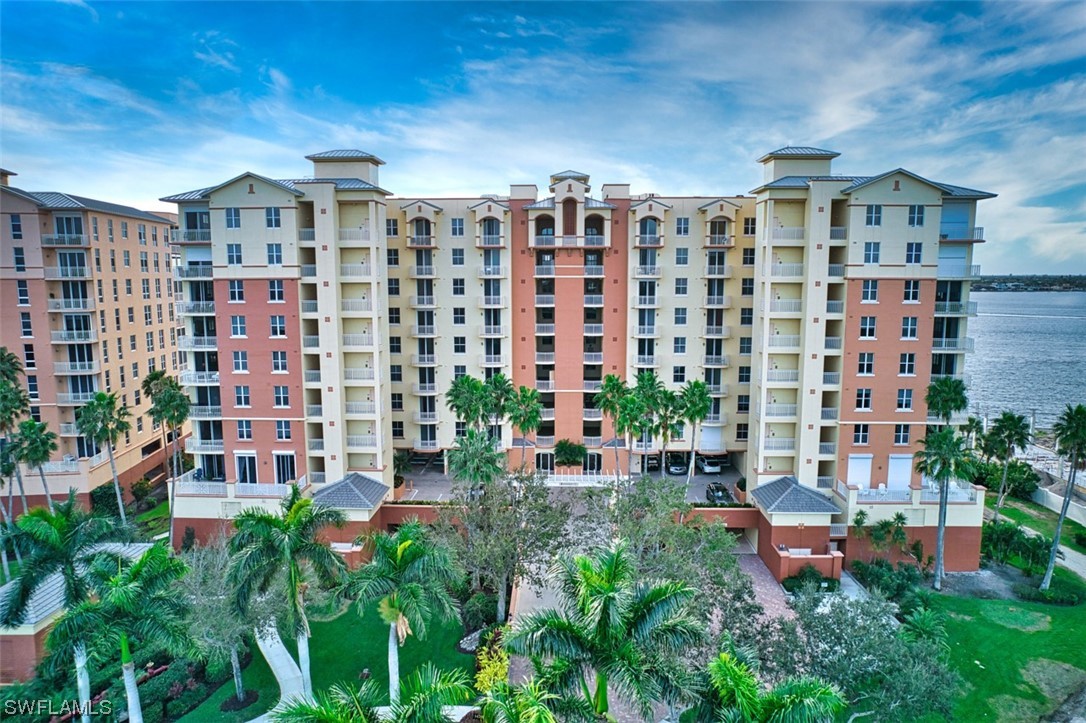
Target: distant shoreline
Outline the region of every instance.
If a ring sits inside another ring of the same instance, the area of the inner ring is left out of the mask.
[[[972,283],[971,290],[981,292],[1086,292],[1086,276],[1016,276],[983,276]]]

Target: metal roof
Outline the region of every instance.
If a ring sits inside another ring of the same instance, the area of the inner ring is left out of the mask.
[[[617,206],[608,202],[589,197],[585,199],[585,209],[616,209]],[[555,208],[555,197],[549,197],[527,205],[523,208],[528,210],[549,209]]]
[[[944,189],[946,195],[953,198],[976,199],[988,199],[997,197],[997,194],[943,183],[937,184]]]
[[[742,206],[726,198],[720,197],[698,207],[700,211],[706,211],[722,203],[727,204],[739,210]]]
[[[183,192],[158,199],[164,202],[173,202],[177,203],[191,201],[208,200],[209,194],[246,176],[251,176],[281,187],[298,195],[305,196],[304,192],[296,186],[314,183],[334,183],[337,190],[367,190],[388,194],[389,192],[365,180],[356,178],[313,178],[291,179],[271,179],[252,173],[245,173],[225,183],[210,187]]]
[[[551,180],[579,180],[587,182],[590,176],[587,174],[572,170],[567,170],[552,175]]]
[[[647,203],[655,203],[667,209],[672,209],[673,206],[665,202],[662,198],[655,196],[651,196],[639,200],[630,206],[630,211]]]
[[[391,488],[378,481],[356,472],[351,472],[341,480],[331,484],[316,492],[313,496],[314,502],[342,509],[375,509],[387,495]]]
[[[590,198],[586,198],[585,205],[585,209],[616,209],[617,206],[608,202],[588,197]]]
[[[306,160],[317,161],[367,161],[375,163],[379,165],[385,165],[384,161],[374,155],[367,152],[355,149],[337,149],[317,153],[305,156]]]
[[[365,180],[356,178],[305,178],[303,179],[293,179],[279,180],[280,183],[293,187],[297,184],[328,183],[334,183],[337,190],[366,190],[375,191],[388,194],[389,192]]]
[[[814,158],[831,159],[840,156],[840,153],[823,149],[812,147],[796,147],[788,146],[769,152],[757,160],[762,163],[766,160],[779,157],[802,158]]]
[[[767,513],[826,514],[835,514],[841,511],[822,494],[799,484],[795,477],[786,476],[755,488],[751,493],[758,505]]]
[[[842,193],[850,193],[857,189],[896,174],[904,174],[916,180],[941,190],[944,196],[953,198],[976,199],[982,199],[995,198],[996,194],[933,181],[903,168],[898,168],[875,176],[854,178],[850,186],[842,189]]]
[[[528,210],[545,209],[551,209],[555,208],[555,201],[554,197],[549,197],[524,206],[524,209]]]
[[[158,223],[171,224],[170,220],[135,208],[80,196],[58,192],[37,192],[27,191],[13,187],[6,186],[2,188],[35,202],[47,209],[67,209],[99,211],[105,213]]]

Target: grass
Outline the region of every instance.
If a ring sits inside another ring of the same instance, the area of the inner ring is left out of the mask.
[[[388,674],[387,648],[388,626],[380,620],[374,603],[360,619],[354,607],[338,617],[326,622],[312,622],[310,644],[311,668],[315,691],[325,690],[336,682],[358,683],[361,670],[369,668],[372,679],[383,693],[387,704]],[[245,688],[259,690],[260,698],[256,704],[235,713],[222,713],[218,707],[226,698],[234,694],[233,680],[229,681],[213,693],[210,698],[181,720],[188,723],[247,721],[271,708],[279,699],[278,685],[255,644],[253,660],[243,672]],[[451,623],[430,625],[425,641],[411,635],[400,649],[399,657],[401,677],[408,676],[424,663],[431,662],[441,669],[461,668],[470,674],[474,674],[474,658],[461,653],[455,647],[464,633],[459,619]],[[296,658],[296,648],[293,640],[284,640],[286,646]]]
[[[1037,532],[1050,539],[1054,536],[1058,513],[1031,501],[1026,501],[1007,496],[1001,511],[1001,516]],[[1075,542],[1074,537],[1076,533],[1086,534],[1086,527],[1071,519],[1066,519],[1061,534],[1061,544],[1086,555],[1086,547]],[[986,506],[994,511],[995,503],[994,494],[986,497]]]
[[[156,535],[168,532],[169,526],[169,502],[164,500],[154,507],[137,515],[135,519],[137,526],[148,538],[152,538]]]

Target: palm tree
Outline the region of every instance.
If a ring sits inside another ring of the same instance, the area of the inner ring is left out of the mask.
[[[348,597],[357,601],[359,614],[364,614],[366,607],[379,599],[378,611],[383,621],[389,625],[388,651],[390,704],[394,706],[400,701],[399,647],[413,631],[421,639],[426,636],[428,622],[435,617],[445,621],[453,620],[457,614],[457,603],[449,592],[449,586],[457,582],[459,573],[447,550],[435,544],[417,519],[410,519],[393,533],[375,532],[367,536],[367,543],[372,546],[372,555],[369,562],[350,575],[344,590]]]
[[[919,441],[923,448],[916,455],[915,469],[923,475],[937,482],[939,486],[939,510],[933,587],[936,591],[941,590],[942,579],[944,575],[944,544],[948,503],[949,485],[952,479],[975,479],[975,459],[965,438],[958,435],[952,427],[947,426],[936,431],[930,431],[925,438]]]
[[[683,411],[678,397],[673,391],[664,389],[657,394],[656,412],[655,416],[656,420],[655,432],[661,437],[661,470],[666,470],[666,449],[673,436],[678,429],[683,418]]]
[[[594,400],[595,406],[605,415],[611,418],[612,424],[616,437],[616,441],[613,445],[615,457],[615,464],[616,484],[620,478],[619,448],[617,442],[617,437],[621,436],[625,437],[625,431],[620,431],[620,426],[617,419],[621,402],[630,395],[630,391],[624,380],[617,375],[609,374],[602,379],[600,391],[595,395]]]
[[[306,571],[311,571],[321,585],[329,587],[339,584],[346,569],[344,561],[321,538],[322,531],[328,526],[341,527],[347,519],[341,510],[313,503],[313,499],[303,499],[296,485],[292,485],[289,495],[283,499],[279,515],[256,507],[243,510],[233,519],[237,533],[229,540],[233,557],[229,576],[236,593],[236,604],[240,612],[247,611],[254,597],[266,593],[274,582],[282,582],[286,607],[284,623],[296,637],[300,670],[306,695],[312,696],[308,638],[310,631],[305,609]]]
[[[472,428],[481,428],[486,417],[490,404],[488,391],[483,382],[474,377],[467,375],[454,379],[445,396],[447,407],[453,412],[457,419],[465,423]]]
[[[515,400],[509,409],[509,419],[512,425],[520,431],[522,439],[522,454],[521,467],[525,467],[525,460],[527,444],[527,435],[534,433],[540,428],[542,420],[542,406],[539,393],[536,389],[524,386],[520,386]]]
[[[480,702],[483,723],[557,723],[557,719],[550,707],[559,697],[544,689],[536,680],[530,679],[518,686],[512,686],[505,682],[501,682],[491,688]]]
[[[19,377],[23,372],[22,360],[5,346],[0,348],[0,382],[5,382],[17,386],[19,382]]]
[[[980,439],[984,432],[984,424],[980,419],[971,415],[967,419],[966,423],[962,426],[961,432],[968,440],[971,448],[976,448]]]
[[[26,616],[30,600],[36,591],[56,573],[63,579],[64,606],[70,608],[86,600],[89,595],[89,586],[84,573],[98,553],[99,544],[109,539],[115,531],[114,524],[109,518],[90,514],[76,502],[74,491],[70,491],[68,499],[58,504],[53,512],[41,507],[34,508],[20,517],[10,529],[9,535],[14,548],[24,555],[19,575],[0,605],[0,626],[20,625]],[[79,699],[83,703],[90,702],[87,643],[95,634],[89,629],[85,638],[72,640],[71,653],[74,658]],[[89,722],[89,713],[82,719]]]
[[[505,639],[505,646],[513,653],[542,659],[547,678],[542,683],[560,695],[581,696],[597,717],[609,715],[609,686],[613,684],[647,712],[652,701],[660,697],[660,681],[655,662],[660,652],[677,653],[698,640],[702,630],[685,608],[695,591],[682,583],[638,580],[633,561],[620,541],[591,555],[558,558],[550,574],[557,586],[560,608],[536,611],[520,618]],[[593,674],[596,688],[591,692],[587,678]]]
[[[30,467],[36,467],[39,473],[49,510],[53,512],[53,502],[43,467],[57,450],[57,435],[49,430],[46,424],[29,419],[20,423],[15,441],[17,460]]]
[[[665,391],[664,385],[653,370],[640,372],[637,377],[635,386],[631,393],[640,400],[644,415],[636,431],[639,437],[646,433],[652,436],[657,434],[660,427],[657,419],[662,397]]]
[[[750,723],[788,721],[792,723],[819,723],[830,720],[846,706],[846,701],[837,687],[811,677],[786,678],[768,692],[763,692],[755,675],[755,667],[729,652],[723,652],[708,665],[709,703],[717,720]]]
[[[1003,411],[995,421],[986,438],[992,448],[996,450],[1004,462],[1002,479],[999,490],[993,520],[998,521],[1001,509],[1007,493],[1007,485],[1010,463],[1015,456],[1016,450],[1022,450],[1030,443],[1031,433],[1029,421],[1023,416],[1009,411]]]
[[[1040,590],[1048,590],[1051,584],[1056,560],[1059,554],[1059,546],[1062,528],[1068,512],[1070,501],[1074,494],[1076,474],[1086,456],[1086,405],[1078,404],[1073,408],[1069,403],[1053,427],[1053,432],[1060,454],[1070,458],[1070,466],[1069,477],[1060,514],[1058,518],[1045,575],[1040,586]]]
[[[709,393],[707,384],[701,380],[690,380],[682,389],[680,393],[680,405],[682,418],[690,424],[692,429],[691,452],[689,462],[687,484],[689,485],[692,477],[697,447],[697,436],[698,426],[708,415],[712,408],[712,399]]]
[[[191,408],[191,400],[174,377],[165,377],[149,386],[152,403],[149,413],[152,419],[165,429],[172,429],[172,443],[174,448],[170,458],[172,465],[172,478],[175,482],[169,486],[169,546],[174,549],[174,526],[176,481],[180,475],[180,429],[188,419]]]
[[[76,424],[81,434],[95,443],[106,447],[111,469],[121,523],[127,524],[125,509],[114,454],[114,448],[120,436],[130,430],[131,424],[128,420],[131,415],[127,407],[122,406],[118,407],[116,394],[109,394],[100,391],[76,413]]]
[[[634,440],[639,439],[641,435],[648,427],[647,411],[641,398],[632,393],[620,399],[613,422],[616,435],[620,435],[624,438],[627,450],[627,477],[632,478],[632,461]]]
[[[493,439],[485,432],[475,429],[468,429],[463,435],[457,438],[455,446],[447,452],[448,470],[454,479],[477,484],[488,484],[498,479],[504,474],[506,467],[506,459],[504,454],[496,448]]]
[[[126,690],[129,720],[135,723],[142,723],[143,717],[132,653],[133,645],[148,649],[161,646],[179,652],[187,647],[188,639],[183,621],[184,606],[172,587],[185,574],[187,567],[181,559],[173,557],[164,545],[155,543],[134,562],[102,555],[91,564],[88,577],[95,596],[76,605],[58,620],[48,639],[48,644],[53,653],[66,653],[84,640],[89,632],[93,632],[96,648],[119,650],[122,674]]]
[[[966,409],[968,405],[968,398],[965,384],[963,380],[951,377],[941,377],[932,382],[929,386],[926,393],[926,404],[930,415],[934,415],[943,421],[945,426],[950,426],[950,421],[953,415]]]
[[[484,384],[487,395],[486,413],[488,417],[496,417],[498,425],[502,423],[509,414],[517,398],[517,391],[510,380],[500,372],[486,379]]]
[[[16,459],[15,448],[16,441],[13,437],[19,419],[29,414],[29,397],[26,390],[4,376],[0,381],[0,434],[3,438],[0,442],[1,446],[11,451]],[[19,488],[22,505],[22,510],[24,514],[29,508],[20,470],[17,463],[14,468],[14,474]],[[12,517],[15,517],[12,497],[13,489],[9,487],[9,507]]]

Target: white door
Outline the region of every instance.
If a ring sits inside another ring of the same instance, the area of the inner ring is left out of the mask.
[[[887,488],[891,490],[897,489],[902,490],[909,488],[911,480],[913,465],[913,455],[889,455]]]
[[[723,427],[716,426],[708,427],[702,426],[698,431],[698,435],[697,444],[699,449],[711,452],[718,451],[722,451],[725,449],[722,437]]]
[[[849,455],[848,459],[847,476],[846,482],[851,485],[855,485],[861,488],[866,488],[870,487],[873,455]]]

